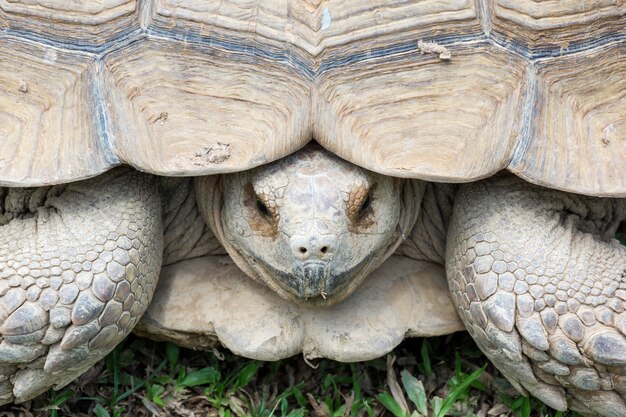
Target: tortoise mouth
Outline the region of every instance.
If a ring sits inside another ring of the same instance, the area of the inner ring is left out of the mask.
[[[335,280],[331,273],[331,266],[330,262],[318,261],[305,261],[307,262],[298,263],[294,269],[293,274],[293,279],[289,280],[288,284],[296,291],[296,295],[300,298],[306,300],[320,296],[323,298],[332,293]]]
[[[320,307],[331,306],[340,302],[349,296],[366,276],[366,272],[368,265],[368,259],[366,258],[348,270],[339,273],[332,261],[313,261],[299,262],[294,268],[291,273],[283,271],[261,261],[256,264],[263,271],[262,275],[267,284],[283,298],[300,305]]]

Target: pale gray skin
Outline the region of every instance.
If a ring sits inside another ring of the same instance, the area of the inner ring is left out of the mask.
[[[501,177],[460,187],[448,232],[446,262],[449,286],[461,318],[481,349],[521,392],[528,391],[555,409],[565,410],[568,406],[585,414],[618,417],[626,414],[626,248],[613,238],[618,225],[626,219],[626,199],[601,199],[560,192],[531,185],[513,177]]]
[[[266,284],[284,298],[307,305],[331,305],[347,297],[367,275],[393,253],[402,240],[401,226],[415,222],[420,187],[411,188],[410,203],[405,205],[404,181],[364,170],[331,155],[321,148],[309,146],[298,153],[268,166],[236,174],[221,176],[218,189],[229,190],[220,199],[215,199],[215,193],[207,191],[216,189],[213,178],[198,179],[197,184],[198,204],[218,237],[240,268]]]
[[[285,297],[303,303],[331,304],[343,298],[405,238],[401,254],[440,263],[445,258],[451,292],[462,319],[480,347],[522,393],[527,390],[557,409],[574,408],[589,415],[626,416],[626,249],[611,237],[620,221],[626,219],[626,200],[583,197],[534,186],[508,175],[458,187],[387,178],[353,166],[321,150],[310,147],[288,159],[248,172],[196,179],[197,201],[209,225],[238,265],[253,278],[265,282]],[[201,235],[203,226],[187,201],[176,209],[170,199],[173,187],[158,187],[154,178],[122,168],[91,180],[65,186],[30,189],[1,189],[0,258],[0,401],[25,401],[53,385],[62,386],[80,374],[128,334],[150,301],[160,269],[162,237],[165,233],[166,258],[176,260],[204,253],[195,247],[179,250],[171,248],[180,224],[194,224],[192,234]],[[353,228],[364,198],[349,198],[355,189],[367,190],[375,183],[368,215],[380,224],[365,222],[362,229]],[[160,194],[165,192],[165,232],[162,228]],[[284,274],[267,274],[269,267]],[[178,221],[181,216],[192,223]]]
[[[155,289],[161,264],[163,239],[160,198],[154,178],[128,169],[117,169],[94,179],[61,186],[20,189],[0,189],[0,380],[0,403],[26,400],[44,392],[52,386],[61,387],[79,376],[116,346],[132,329],[144,313]]]

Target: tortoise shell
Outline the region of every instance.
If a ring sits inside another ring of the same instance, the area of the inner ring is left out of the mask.
[[[12,0],[0,2],[0,186],[33,186],[68,182],[97,175],[121,163],[158,175],[187,176],[240,171],[281,158],[314,139],[340,157],[379,173],[434,181],[466,182],[489,176],[504,168],[531,182],[558,189],[598,196],[626,196],[626,57],[626,4],[609,0],[540,2],[534,0],[320,1],[293,1],[109,0],[86,2]]]

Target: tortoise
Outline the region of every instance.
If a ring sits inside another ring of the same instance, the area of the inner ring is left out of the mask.
[[[626,6],[621,2],[537,2],[533,0],[357,1],[180,1],[164,0],[80,2],[15,0],[0,3],[0,133],[0,395],[0,402],[23,401],[72,381],[108,352],[131,331],[193,347],[208,347],[218,341],[238,354],[269,360],[304,352],[306,358],[323,356],[348,362],[384,355],[406,336],[444,334],[466,327],[479,346],[521,393],[529,392],[557,410],[571,408],[589,415],[626,416],[626,249],[611,237],[626,216],[626,76]]]

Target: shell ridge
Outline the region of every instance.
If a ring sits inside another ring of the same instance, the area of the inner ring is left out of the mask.
[[[519,139],[512,154],[508,167],[517,166],[524,158],[531,144],[534,133],[534,128],[533,117],[538,98],[536,69],[533,63],[530,63],[527,68],[527,88],[524,106],[522,112],[522,126]]]
[[[106,109],[106,105],[109,101],[106,95],[104,85],[104,77],[100,76],[105,71],[102,59],[97,59],[95,66],[95,70],[92,70],[90,74],[91,106],[95,115],[96,132],[98,140],[106,162],[112,165],[116,165],[121,163],[120,159],[117,157],[117,153],[111,137],[110,124],[110,116]]]
[[[418,39],[413,39],[408,41],[366,50],[360,53],[353,54],[332,59],[322,59],[319,66],[318,75],[330,70],[364,62],[376,59],[386,59],[403,58],[408,54],[414,53],[419,55],[419,49],[417,46]],[[434,37],[423,37],[429,41],[433,41],[442,46],[460,45],[461,44],[468,45],[485,43],[490,40],[485,34],[473,34],[471,35],[461,35]]]
[[[47,37],[40,36],[30,31],[11,28],[2,29],[3,34],[14,37],[17,39],[31,41],[36,43],[61,49],[73,52],[82,52],[97,55],[103,54],[112,47],[109,46],[113,43],[117,47],[124,45],[131,39],[139,35],[143,29],[139,28],[135,29],[129,28],[127,31],[118,33],[107,42],[100,45],[94,45],[83,43],[71,43]]]
[[[159,27],[150,26],[146,29],[146,33],[150,39],[173,40],[178,41],[183,43],[190,48],[204,48],[217,49],[232,53],[232,58],[240,60],[261,58],[268,61],[285,63],[298,70],[309,78],[312,78],[314,74],[309,61],[296,52],[298,48],[294,46],[281,50],[274,48],[262,48],[238,42],[241,39],[235,39],[230,41],[222,37],[210,36],[204,36],[201,34],[190,31],[183,32],[175,31],[169,31]],[[258,44],[261,46],[270,46],[268,45]]]
[[[626,40],[626,33],[619,33],[615,35],[607,35],[589,40],[578,42],[572,42],[566,47],[556,47],[530,48],[517,40],[509,39],[495,32],[491,32],[489,36],[494,42],[508,51],[517,53],[525,57],[530,60],[537,60],[547,58],[551,58],[560,57],[604,47],[608,45]]]

